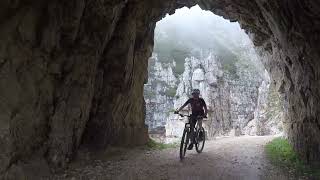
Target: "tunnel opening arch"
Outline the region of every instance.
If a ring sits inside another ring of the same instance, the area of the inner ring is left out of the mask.
[[[179,141],[184,126],[183,119],[173,114],[174,110],[180,107],[191,95],[191,90],[195,88],[199,89],[202,97],[206,102],[209,110],[208,117],[204,123],[207,134],[210,139],[220,136],[261,135],[268,135],[281,133],[282,104],[278,93],[274,92],[274,88],[272,84],[269,92],[270,79],[254,48],[252,42],[240,27],[238,23],[232,23],[219,16],[215,15],[209,11],[204,11],[197,5],[190,8],[186,7],[176,10],[174,14],[169,15],[157,22],[154,38],[155,43],[152,55],[148,63],[148,81],[144,89],[144,96],[146,104],[146,122],[150,136],[161,142],[170,142]],[[276,111],[281,118],[274,120],[275,114],[271,115],[268,111]],[[278,106],[270,107],[269,102],[279,102]],[[274,96],[271,100],[271,92]],[[188,112],[186,107],[184,113]]]
[[[288,137],[301,157],[307,161],[318,161],[319,157],[319,138],[314,138],[319,132],[319,122],[317,117],[319,110],[314,104],[317,100],[317,90],[311,91],[307,89],[317,86],[317,82],[313,80],[316,75],[314,68],[318,63],[311,59],[319,57],[316,42],[313,40],[318,38],[314,33],[310,34],[311,30],[299,28],[299,24],[305,24],[305,23],[291,15],[299,11],[301,16],[306,18],[313,17],[313,24],[318,22],[317,18],[316,11],[304,5],[302,1],[269,3],[260,1],[250,1],[232,2],[220,0],[222,1],[206,1],[164,2],[155,2],[151,1],[142,5],[148,7],[156,7],[155,10],[151,8],[147,10],[148,16],[141,14],[139,18],[144,19],[144,24],[140,24],[142,31],[137,34],[136,40],[139,42],[147,42],[142,50],[148,55],[143,57],[145,60],[151,56],[155,23],[165,16],[166,13],[173,14],[177,8],[181,8],[185,6],[189,8],[197,4],[204,10],[208,10],[231,21],[237,21],[251,38],[254,44],[260,53],[262,60],[271,76],[272,79],[279,91],[284,94],[288,106],[286,117],[286,130],[288,133]],[[305,25],[312,27],[311,23]],[[302,130],[306,128],[311,131]],[[314,98],[304,98],[307,96]],[[290,8],[286,5],[290,4]],[[310,92],[314,92],[313,96]],[[144,81],[147,81],[145,76]]]

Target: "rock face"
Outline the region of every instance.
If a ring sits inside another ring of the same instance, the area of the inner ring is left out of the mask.
[[[237,62],[236,75],[230,75],[227,70],[223,70],[216,56],[211,52],[207,57],[200,59],[193,57],[185,59],[184,73],[177,78],[173,73],[176,63],[162,63],[158,58],[158,54],[153,54],[149,61],[149,79],[144,89],[146,104],[146,123],[151,134],[162,134],[169,143],[174,138],[181,137],[184,125],[179,116],[173,114],[173,111],[181,106],[190,96],[192,89],[197,88],[201,90],[201,95],[205,100],[209,109],[208,118],[205,124],[209,138],[222,135],[268,135],[281,133],[282,129],[281,123],[281,103],[279,102],[280,107],[278,111],[271,111],[276,117],[270,118],[265,115],[269,110],[267,104],[279,100],[275,95],[272,100],[269,98],[269,85],[270,81],[268,73],[261,69],[262,72],[250,70],[255,65],[244,66]],[[247,56],[254,57],[249,63],[255,63],[259,64],[258,59],[254,59],[255,53]],[[190,113],[190,107],[186,107],[184,114]],[[265,75],[262,76],[256,75],[260,73]]]
[[[248,122],[246,127],[244,128],[246,133],[250,135],[272,135],[284,133],[283,132],[284,111],[283,104],[283,99],[279,93],[275,89],[274,84],[271,84],[267,72],[265,76],[264,74],[264,79],[258,89],[258,95],[257,100],[256,107],[254,111],[254,118],[252,121]]]
[[[104,147],[110,144],[132,145],[143,144],[148,140],[144,117],[143,85],[146,77],[147,59],[151,54],[153,28],[145,29],[146,23],[141,22],[145,17],[138,13],[143,5],[134,4],[130,5],[124,0],[110,2],[98,1],[53,1],[41,3],[29,3],[20,1],[1,4],[0,53],[0,105],[1,109],[0,114],[0,173],[7,171],[14,175],[18,172],[30,172],[26,168],[35,164],[34,168],[42,167],[47,164],[56,168],[65,167],[75,154],[81,143],[94,147]],[[33,159],[38,162],[40,157],[42,163],[33,163]],[[16,180],[20,177],[11,177]]]
[[[1,174],[14,175],[14,171],[27,172],[26,167],[36,167],[31,162],[36,161],[42,168],[46,163],[53,167],[64,167],[72,158],[81,144],[97,147],[104,147],[110,144],[141,144],[147,141],[147,130],[144,124],[144,112],[143,85],[146,81],[147,61],[151,55],[155,23],[167,13],[173,13],[175,9],[184,6],[192,6],[198,3],[201,7],[233,21],[238,21],[249,34],[265,59],[264,63],[276,84],[277,90],[281,92],[286,102],[285,125],[288,137],[301,157],[309,162],[318,162],[320,158],[320,137],[319,62],[320,2],[315,0],[290,0],[278,1],[248,0],[240,1],[218,0],[185,1],[165,0],[147,0],[137,1],[131,0],[91,1],[77,0],[61,1],[53,0],[49,2],[13,1],[5,1],[0,3],[0,113],[0,170]]]
[[[159,127],[165,127],[167,119],[172,111],[173,113],[174,104],[176,93],[178,80],[175,76],[172,69],[176,65],[173,63],[168,63],[162,64],[158,59],[157,54],[153,54],[153,55],[149,60],[149,79],[147,83],[144,88],[144,95],[146,103],[146,123],[150,132]]]

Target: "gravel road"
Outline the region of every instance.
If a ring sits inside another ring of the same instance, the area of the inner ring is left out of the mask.
[[[199,154],[194,150],[188,151],[185,159],[181,162],[179,158],[178,148],[174,148],[163,150],[148,150],[144,148],[124,149],[112,148],[107,151],[91,154],[83,152],[79,154],[77,159],[71,165],[68,170],[54,177],[54,179],[85,180],[89,179],[92,180],[255,180],[264,179],[268,180],[295,179],[294,177],[289,177],[288,173],[281,171],[270,164],[267,160],[264,151],[264,146],[275,137],[267,136],[263,137],[247,136],[243,137],[230,137],[215,139],[217,140],[207,141],[203,152]]]

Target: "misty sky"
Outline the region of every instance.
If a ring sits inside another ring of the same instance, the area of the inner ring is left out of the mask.
[[[203,28],[207,23],[215,23],[220,26],[225,26],[232,29],[234,31],[240,34],[242,30],[237,22],[230,23],[229,21],[221,17],[214,14],[210,11],[206,11],[201,9],[198,5],[195,6],[190,8],[190,9],[186,7],[179,9],[177,9],[173,15],[168,15],[167,13],[167,16],[157,23],[157,26],[164,26],[167,24],[174,24],[178,26],[184,26],[186,27],[196,25],[202,25]]]
[[[223,61],[229,63],[235,59],[245,59],[248,61],[253,61],[256,66],[261,66],[260,62],[255,52],[253,44],[247,35],[237,22],[232,22],[214,14],[211,12],[202,10],[198,5],[189,9],[186,7],[179,9],[172,15],[168,15],[157,23],[155,31],[155,47],[153,51],[168,59],[173,56],[165,56],[168,54],[172,53],[171,49],[178,50],[180,53],[184,51],[187,57],[187,52],[191,52],[191,55],[195,55],[200,52],[202,53],[213,52]],[[180,60],[184,56],[180,55]]]
[[[242,43],[248,43],[249,39],[245,32],[241,29],[239,24],[236,22],[232,23],[229,21],[221,17],[216,15],[209,11],[203,11],[198,5],[190,8],[185,7],[177,10],[173,15],[168,15],[163,19],[157,23],[156,34],[162,35],[166,36],[164,32],[166,32],[173,29],[173,27],[178,35],[185,38],[191,35],[190,40],[203,40],[211,40],[211,42],[219,41],[220,44],[222,40],[227,45],[233,46]],[[195,36],[194,39],[192,36]],[[211,37],[214,36],[214,38]]]

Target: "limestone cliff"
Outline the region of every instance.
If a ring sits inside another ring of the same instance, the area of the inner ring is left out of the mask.
[[[200,89],[202,96],[207,103],[209,111],[208,120],[205,124],[209,137],[224,135],[267,135],[280,133],[282,128],[279,124],[282,120],[281,118],[268,119],[260,114],[266,114],[267,108],[263,108],[267,103],[271,103],[277,99],[276,97],[268,102],[269,84],[270,80],[267,72],[262,76],[253,75],[249,68],[238,65],[237,72],[237,79],[232,78],[227,72],[223,70],[216,56],[209,54],[207,58],[199,59],[193,57],[185,59],[185,70],[179,79],[175,77],[172,70],[175,65],[174,61],[170,64],[163,64],[158,60],[157,53],[150,58],[149,79],[148,84],[145,85],[146,113],[147,111],[146,122],[151,134],[161,134],[169,138],[180,137],[183,130],[184,124],[178,116],[173,114],[173,111],[179,107],[188,99],[193,88]],[[187,107],[184,113],[190,113],[190,109]],[[270,125],[265,127],[264,121],[268,121]],[[272,112],[276,115],[283,112]],[[249,66],[253,69],[253,64]]]

